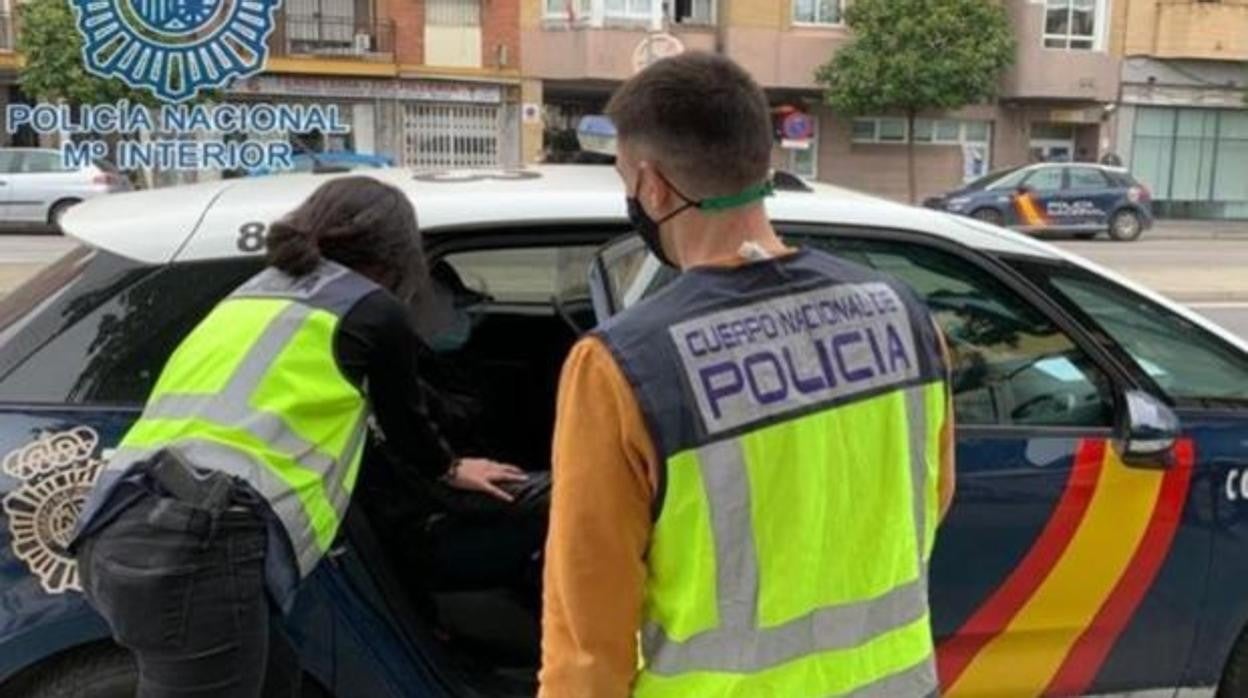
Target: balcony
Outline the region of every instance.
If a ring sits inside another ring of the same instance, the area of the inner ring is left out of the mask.
[[[372,61],[389,61],[393,59],[395,29],[392,21],[371,21],[348,17],[336,17],[316,15],[285,14],[280,17],[270,41],[273,55],[279,57],[308,56],[342,58],[355,58]]]

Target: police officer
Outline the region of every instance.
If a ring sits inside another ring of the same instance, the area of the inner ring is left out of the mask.
[[[441,477],[454,487],[511,499],[501,486],[526,479],[519,469],[482,459],[457,459],[429,417],[415,359],[421,347],[404,302],[428,287],[414,210],[403,192],[369,177],[346,177],[325,183],[290,215],[270,227],[266,269],[225,299],[187,336],[168,361],[138,422],[127,433],[89,498],[75,543],[86,597],[110,624],[115,638],[138,658],[140,697],[297,695],[301,669],[265,594],[280,611],[289,611],[297,584],[315,568],[334,542],[355,487],[371,413],[391,450],[432,479]]]
[[[937,523],[952,494],[951,425],[942,342],[931,318],[913,291],[890,277],[814,250],[789,248],[777,236],[765,213],[772,134],[767,98],[746,72],[723,56],[692,52],[655,63],[623,86],[607,107],[619,135],[617,168],[627,191],[629,216],[652,253],[683,272],[663,290],[617,316],[574,347],[561,378],[554,445],[552,522],[547,550],[541,695],[547,698],[755,697],[798,698],[837,695],[926,696],[937,690],[927,598],[927,566]]]

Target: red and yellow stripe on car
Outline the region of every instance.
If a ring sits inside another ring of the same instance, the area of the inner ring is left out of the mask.
[[[1049,221],[1046,214],[1041,211],[1039,204],[1033,194],[1027,191],[1020,191],[1014,195],[1014,204],[1018,217],[1020,226],[1029,229],[1041,229],[1049,227]]]
[[[944,696],[1069,696],[1086,692],[1162,566],[1181,518],[1194,462],[1194,445],[1189,439],[1178,442],[1171,468],[1160,470],[1127,467],[1104,439],[1080,442],[1065,489],[1047,524],[1019,565],[962,627],[939,647],[939,664]]]

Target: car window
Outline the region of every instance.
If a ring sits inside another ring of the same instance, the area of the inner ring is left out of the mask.
[[[594,246],[551,246],[544,247],[479,250],[449,254],[442,258],[458,275],[466,287],[498,303],[533,304],[549,304],[553,298],[586,300],[590,297],[586,271],[598,248]]]
[[[1036,170],[1026,169],[1018,169],[1006,175],[991,183],[987,188],[990,190],[1013,189],[1017,188],[1025,178]]]
[[[1097,169],[1083,167],[1085,168],[1067,168],[1069,179],[1069,183],[1068,188],[1074,190],[1099,189],[1103,189],[1114,186],[1103,172]]]
[[[185,335],[226,295],[259,269],[257,260],[228,260],[132,270],[107,284],[73,288],[57,305],[42,312],[53,320],[63,315],[72,321],[58,324],[55,331],[0,380],[0,399],[12,402],[91,404],[141,404],[146,398],[170,354]]]
[[[1022,185],[1039,192],[1059,191],[1063,187],[1063,174],[1061,168],[1051,167],[1038,169],[1033,172],[1023,181]]]
[[[1029,302],[972,262],[955,255],[911,243],[810,236],[795,241],[891,274],[912,286],[924,298],[947,337],[953,360],[953,383],[955,410],[960,425],[1086,426],[1102,427],[1111,425],[1110,387],[1107,377],[1075,343]]]
[[[991,172],[976,179],[963,186],[963,189],[974,191],[982,190],[994,184],[998,181],[1018,174],[1020,167],[1015,167]]]
[[[1248,361],[1240,351],[1179,315],[1115,283],[1081,270],[1066,268],[1046,268],[1041,272],[1056,291],[1059,298],[1089,316],[1172,398],[1229,398],[1248,399]]]
[[[11,150],[0,150],[0,173],[16,173],[19,153]]]
[[[65,171],[62,165],[60,154],[37,151],[28,151],[23,154],[19,164],[19,171],[25,173],[47,173]]]

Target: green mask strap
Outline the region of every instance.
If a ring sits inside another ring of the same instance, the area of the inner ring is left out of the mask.
[[[745,206],[774,195],[775,191],[774,185],[771,180],[747,189],[737,194],[726,196],[705,199],[697,203],[697,209],[704,211],[717,212]]]

